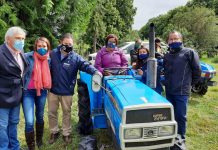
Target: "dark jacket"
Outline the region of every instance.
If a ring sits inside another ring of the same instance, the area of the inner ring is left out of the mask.
[[[89,64],[89,62],[85,61],[81,56],[74,52],[73,51],[68,54],[69,55],[62,60],[61,61],[61,56],[60,47],[57,47],[59,48],[53,50],[51,53],[51,67],[52,85],[51,92],[57,95],[73,95],[74,93],[74,88],[76,83],[77,75],[78,71],[80,70],[86,72],[90,74],[94,74],[95,71],[97,71],[94,67]]]
[[[33,58],[34,51],[30,51],[32,52],[25,53],[25,55],[24,55],[26,59],[27,63],[28,61],[29,66],[27,71],[24,77],[24,89],[27,90],[28,86],[32,76],[34,65],[34,56]],[[48,58],[48,62],[49,64],[51,60],[49,59],[51,58]]]
[[[6,44],[2,44],[4,45],[0,45],[0,90],[0,108],[11,108],[16,106],[19,105],[22,98],[23,90],[23,79],[21,76],[21,71],[20,67],[9,50],[6,46]],[[24,67],[23,76],[25,75],[27,68],[27,63],[25,60],[24,55],[22,52],[21,55],[24,63]]]
[[[175,95],[190,95],[191,85],[195,84],[199,81],[201,74],[201,69],[198,55],[194,50],[187,48],[182,47],[179,52],[173,53],[169,53],[165,54],[164,59],[165,83],[164,81],[167,95],[168,94]]]

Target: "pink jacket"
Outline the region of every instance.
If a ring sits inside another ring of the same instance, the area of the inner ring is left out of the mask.
[[[127,67],[128,65],[128,61],[125,56],[123,52],[119,49],[116,47],[114,51],[110,52],[106,51],[106,47],[102,47],[98,52],[96,57],[95,64],[96,65],[94,65],[96,69],[98,69],[102,74],[104,69],[104,68],[117,67]]]

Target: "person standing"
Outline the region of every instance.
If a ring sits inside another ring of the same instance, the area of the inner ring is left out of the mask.
[[[24,78],[24,90],[24,94],[22,103],[25,120],[25,132],[26,142],[28,146],[29,150],[34,150],[35,148],[35,143],[34,120],[34,116],[36,116],[36,125],[35,123],[36,131],[36,142],[38,147],[40,148],[43,144],[42,140],[44,127],[44,109],[46,101],[47,94],[47,90],[51,88],[51,78],[49,64],[50,61],[49,52],[51,48],[50,43],[48,39],[44,37],[39,37],[35,42],[34,47],[34,51],[26,53],[25,52],[25,56],[29,64],[29,67],[27,72]],[[35,105],[35,113],[34,110],[34,103]]]
[[[177,32],[178,31],[174,31],[169,33],[168,40],[169,49],[169,53],[165,54],[164,59],[165,82],[166,98],[171,102],[174,107],[175,119],[177,121],[178,125],[178,132],[177,130],[178,135],[175,141],[175,145],[171,148],[171,150],[178,149],[184,150],[186,149],[185,142],[186,126],[187,118],[186,120],[187,110],[188,100],[190,93],[191,89],[191,85],[195,84],[199,81],[201,74],[201,69],[199,61],[199,57],[197,53],[193,50],[189,48],[186,48],[183,46],[182,37],[181,33]]]
[[[141,39],[136,39],[135,42],[134,47],[135,48],[130,51],[131,65],[135,65],[135,64],[138,60],[138,48],[139,50],[142,46],[142,42]]]
[[[73,36],[69,33],[67,33],[62,36],[59,46],[51,52],[51,69],[52,83],[52,87],[48,95],[48,110],[49,128],[51,133],[49,141],[49,144],[53,144],[56,141],[60,134],[58,124],[58,113],[57,113],[59,106],[59,102],[61,105],[63,113],[62,124],[62,129],[63,139],[66,144],[70,144],[72,140],[71,135],[71,115],[72,97],[74,93],[74,88],[76,83],[77,75],[79,70],[86,72],[92,75],[95,73],[98,73],[96,69],[86,61],[79,55],[73,51]]]
[[[9,150],[7,149],[20,150],[19,142],[17,138],[17,126],[19,122],[20,107],[20,103],[22,98],[23,92],[23,77],[26,72],[28,66],[23,53],[24,41],[26,37],[26,31],[18,26],[13,26],[15,27],[10,27],[7,31],[5,35],[5,43],[0,46],[0,150]]]

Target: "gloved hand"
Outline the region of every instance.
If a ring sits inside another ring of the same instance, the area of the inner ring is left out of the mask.
[[[98,76],[102,77],[102,73],[98,71],[95,71],[94,75],[100,75]]]

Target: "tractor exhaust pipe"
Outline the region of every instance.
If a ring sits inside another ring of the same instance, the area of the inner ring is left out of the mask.
[[[154,23],[152,23],[150,24],[149,33],[149,52],[150,50],[149,57],[147,63],[147,79],[146,84],[151,88],[156,88],[157,71],[157,61],[155,57],[155,28]]]

